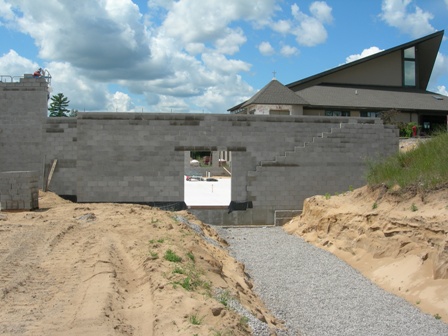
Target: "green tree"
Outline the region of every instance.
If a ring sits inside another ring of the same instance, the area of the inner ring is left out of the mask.
[[[77,115],[79,111],[75,109],[71,109],[68,115],[68,117],[77,117]]]
[[[67,117],[67,112],[71,111],[67,108],[70,101],[69,101],[67,97],[65,97],[63,93],[57,93],[59,94],[51,96],[51,101],[49,109],[50,114],[48,115],[51,117]]]

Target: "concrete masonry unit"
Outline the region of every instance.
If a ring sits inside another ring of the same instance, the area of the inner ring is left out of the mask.
[[[205,114],[121,113],[79,113],[77,118],[47,118],[47,93],[45,84],[32,78],[25,78],[11,90],[10,83],[0,83],[0,96],[3,105],[9,107],[0,114],[0,171],[23,170],[38,170],[41,187],[54,159],[58,160],[49,189],[60,195],[76,196],[79,202],[184,203],[185,151],[231,151],[232,158],[231,201],[249,202],[254,206],[248,210],[229,213],[225,209],[202,211],[201,217],[211,224],[256,224],[267,225],[273,223],[275,210],[300,210],[305,198],[317,194],[340,192],[363,185],[367,159],[387,156],[398,151],[398,129],[382,124],[381,119],[336,117]]]

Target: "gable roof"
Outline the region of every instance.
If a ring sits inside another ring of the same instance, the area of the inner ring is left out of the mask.
[[[283,105],[301,105],[308,104],[306,100],[301,97],[274,78],[266,85],[261,89],[252,97],[248,100],[228,110],[230,111],[237,110],[253,104],[274,105],[282,104]]]
[[[371,111],[392,109],[412,111],[425,110],[438,111],[446,113],[448,109],[448,97],[435,93],[421,90],[405,91],[398,89],[355,86],[321,85],[317,85],[302,90],[297,93],[309,102],[309,107],[314,107],[323,109],[328,108],[335,109],[339,108],[344,109],[371,109]]]
[[[426,90],[438,52],[444,34],[443,30],[415,40],[381,52],[372,55],[331,69],[323,72],[303,79],[286,85],[289,88],[296,92],[313,85],[318,85],[322,83],[327,83],[331,76],[339,73],[357,70],[365,71],[365,64],[377,60],[384,59],[392,54],[412,47],[416,47],[416,63],[418,78],[417,89]],[[383,68],[375,69],[375,71],[383,71],[386,78],[390,70],[385,66],[386,62],[383,62]],[[344,83],[339,84],[360,84],[351,82],[346,78]]]

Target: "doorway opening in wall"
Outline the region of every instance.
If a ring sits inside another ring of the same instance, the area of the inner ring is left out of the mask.
[[[184,177],[184,200],[187,206],[229,206],[231,199],[231,172],[232,160],[231,151],[189,151],[185,152]]]

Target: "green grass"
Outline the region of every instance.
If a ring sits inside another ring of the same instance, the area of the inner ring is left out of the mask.
[[[231,294],[228,290],[224,290],[218,295],[217,295],[216,299],[222,304],[226,307],[228,306],[229,301],[231,298]]]
[[[241,316],[243,317],[240,317],[239,323],[238,323],[240,327],[244,328],[242,329],[246,329],[248,328],[248,324],[249,320],[246,316]]]
[[[173,271],[174,274],[185,274],[185,270],[181,268],[176,266],[174,270]]]
[[[404,189],[415,187],[419,190],[428,190],[436,188],[445,184],[448,182],[448,133],[441,133],[428,140],[420,144],[416,149],[403,153],[399,153],[390,157],[382,162],[369,162],[369,168],[367,176],[368,184],[372,186],[383,184],[390,188],[397,185]]]
[[[192,252],[188,252],[187,255],[188,258],[193,262],[195,262],[195,257]]]
[[[204,317],[200,318],[197,314],[192,314],[194,315],[190,315],[189,320],[191,324],[195,325],[199,325],[201,324]]]
[[[166,251],[164,257],[165,259],[171,262],[181,262],[182,260],[183,259],[170,249]]]

